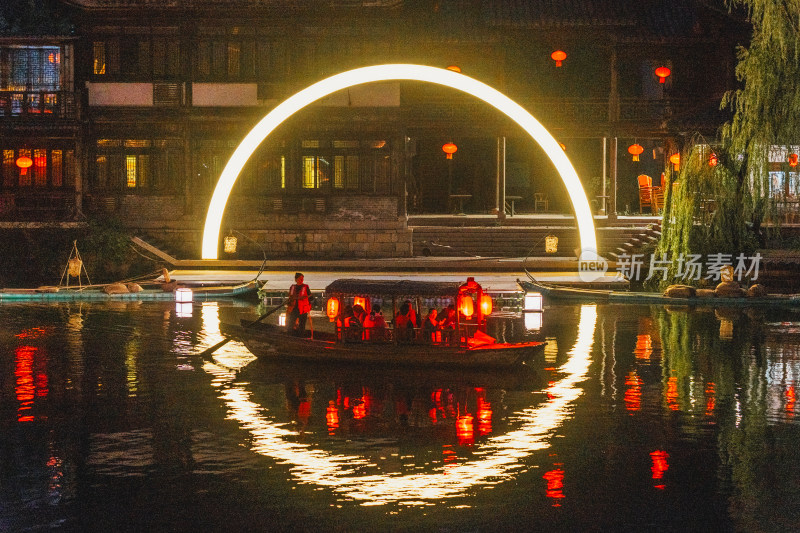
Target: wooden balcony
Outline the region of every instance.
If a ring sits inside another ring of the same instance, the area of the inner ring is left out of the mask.
[[[13,193],[5,192],[0,194],[0,220],[14,222],[55,222],[71,220],[75,213],[75,195],[74,191],[52,192],[25,191]]]
[[[76,97],[74,93],[66,91],[0,91],[0,117],[50,120],[51,119],[77,119],[77,112]]]

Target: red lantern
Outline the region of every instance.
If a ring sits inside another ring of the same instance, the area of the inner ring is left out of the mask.
[[[567,55],[564,51],[560,50],[555,50],[557,51],[552,52],[551,57],[555,62],[555,66],[557,67],[561,67],[562,66],[562,62],[566,59]]]
[[[457,146],[451,142],[447,143],[442,146],[442,150],[447,154],[446,157],[448,159],[452,159],[453,154],[457,151]]]
[[[669,160],[673,165],[674,170],[677,171],[679,170],[680,160],[680,153],[675,153],[670,156]]]
[[[659,79],[659,83],[664,84],[666,79],[671,75],[671,70],[666,67],[662,66],[655,69],[655,74]]]
[[[462,295],[459,299],[459,310],[464,317],[469,318],[474,314],[474,302],[471,296],[467,295]]]
[[[327,303],[326,311],[330,321],[334,321],[339,314],[340,302],[337,298],[330,298]]]
[[[366,310],[367,308],[367,299],[364,297],[360,297],[356,296],[353,301],[353,305],[354,307],[357,305],[362,307],[362,309]]]
[[[709,161],[708,162],[709,166],[713,167],[717,165],[718,163],[718,157],[716,154],[712,152],[709,157]]]
[[[491,314],[493,308],[493,304],[491,296],[487,294],[482,294],[480,298],[480,304],[481,312],[484,316]]]
[[[450,70],[459,73],[461,73],[461,70],[459,66],[455,65],[451,65],[445,68],[448,70]]]
[[[798,154],[794,153],[791,153],[788,157],[788,162],[791,167],[796,167],[798,164]]]
[[[16,160],[16,164],[21,170],[21,175],[26,175],[27,171],[33,164],[32,158],[25,156],[21,156]]]
[[[643,154],[643,149],[644,150],[642,146],[637,144],[632,144],[634,145],[629,146],[628,151],[633,157],[632,156],[632,161],[640,161],[639,157],[642,152]]]

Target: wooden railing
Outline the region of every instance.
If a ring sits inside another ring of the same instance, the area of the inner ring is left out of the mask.
[[[29,192],[19,193],[0,193],[0,220],[17,222],[60,221],[70,220],[75,215],[75,192]]]
[[[53,118],[77,118],[77,111],[75,93],[66,91],[0,91],[0,117]]]

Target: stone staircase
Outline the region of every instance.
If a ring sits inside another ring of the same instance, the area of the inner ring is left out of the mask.
[[[492,257],[517,257],[536,256],[575,257],[578,246],[578,235],[575,227],[563,226],[511,226],[493,227],[489,226],[467,227],[433,226],[413,226],[413,254],[419,256]],[[598,250],[600,254],[613,260],[620,254],[634,250],[648,242],[653,242],[658,239],[659,232],[644,225],[625,226],[621,225],[597,228]],[[549,235],[555,235],[558,239],[558,252],[554,254],[545,254],[545,238]]]
[[[655,246],[661,237],[661,223],[657,222],[649,225],[643,228],[636,234],[629,237],[628,240],[619,245],[615,249],[608,252],[608,259],[617,260],[621,255],[626,254],[630,256],[637,253],[644,253],[642,250],[647,247]]]

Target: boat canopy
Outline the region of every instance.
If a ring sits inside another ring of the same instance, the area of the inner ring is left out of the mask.
[[[423,296],[434,297],[449,296],[456,297],[459,293],[459,289],[463,286],[463,282],[438,282],[403,280],[376,280],[354,279],[339,279],[334,281],[326,287],[325,292],[327,296],[370,295],[401,296]]]

